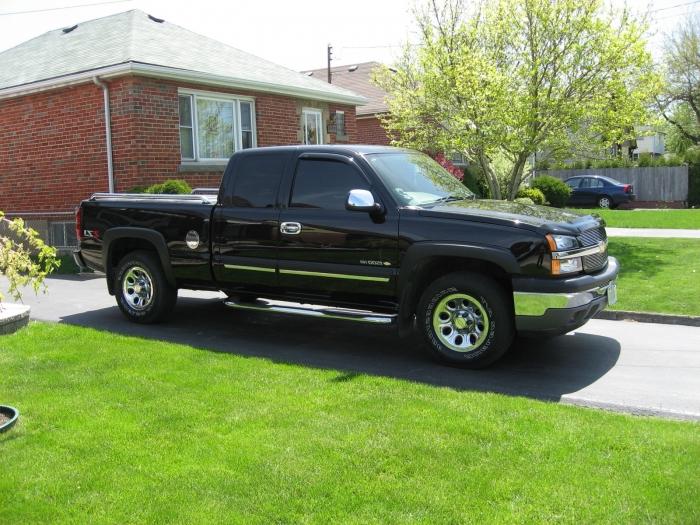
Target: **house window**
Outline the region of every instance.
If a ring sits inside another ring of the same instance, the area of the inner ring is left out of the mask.
[[[345,115],[343,111],[335,111],[335,125],[336,135],[339,137],[346,137],[345,119]]]
[[[304,140],[304,144],[323,144],[322,114],[321,110],[304,108],[302,112]]]
[[[253,101],[236,97],[229,97],[206,93],[192,92],[194,93],[179,93],[179,121],[181,156],[184,161],[226,161],[237,150],[255,147],[255,134],[254,105]]]
[[[52,222],[50,225],[50,239],[49,243],[53,246],[59,248],[65,248],[78,246],[75,229],[75,222]]]

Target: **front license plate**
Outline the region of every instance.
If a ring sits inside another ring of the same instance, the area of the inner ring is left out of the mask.
[[[607,291],[608,303],[608,305],[614,305],[617,301],[617,295],[616,284],[614,281],[609,284]]]

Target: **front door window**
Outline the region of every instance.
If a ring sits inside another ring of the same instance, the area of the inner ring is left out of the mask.
[[[310,145],[323,144],[322,114],[321,110],[309,109],[303,109],[303,122],[304,144]]]

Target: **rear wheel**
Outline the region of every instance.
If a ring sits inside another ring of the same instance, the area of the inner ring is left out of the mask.
[[[612,200],[607,196],[603,196],[598,199],[598,204],[599,208],[607,209],[612,208]]]
[[[467,368],[481,368],[491,364],[505,354],[511,344],[514,333],[514,319],[511,301],[504,288],[495,280],[485,275],[467,272],[448,274],[436,280],[423,293],[418,306],[418,325],[428,349],[432,356],[445,363]]]
[[[153,253],[146,251],[134,251],[123,257],[117,268],[114,287],[117,303],[123,314],[131,321],[144,324],[160,322],[172,311],[177,299],[177,290],[168,283],[159,261]]]

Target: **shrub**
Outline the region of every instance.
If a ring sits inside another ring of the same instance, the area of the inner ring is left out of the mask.
[[[8,282],[8,292],[16,300],[21,300],[23,287],[30,285],[37,292],[41,289],[45,289],[44,278],[60,265],[56,258],[56,249],[44,243],[39,236],[37,231],[26,226],[21,217],[10,221],[0,211],[0,273],[6,277]],[[0,302],[4,297],[0,291]]]
[[[700,164],[693,164],[689,166],[688,191],[688,206],[700,206]]]
[[[562,180],[549,176],[542,176],[534,179],[530,184],[531,188],[539,189],[551,206],[558,207],[562,207],[566,205],[571,193],[571,189]]]
[[[533,204],[544,205],[546,202],[545,196],[541,190],[536,188],[521,188],[518,192],[516,198],[526,198],[532,200]]]
[[[667,165],[667,163],[665,157],[662,156],[656,157],[653,162],[653,166],[658,167],[663,167]]]
[[[685,162],[691,165],[700,165],[700,146],[692,146],[685,151],[684,158]]]
[[[518,197],[514,199],[514,202],[522,204],[533,205],[535,204],[532,199],[525,197]]]
[[[172,179],[158,184],[154,184],[145,189],[145,193],[154,194],[191,194],[192,189],[186,181],[182,180]]]
[[[638,164],[639,167],[648,167],[652,166],[653,159],[650,153],[643,153],[639,155]]]

